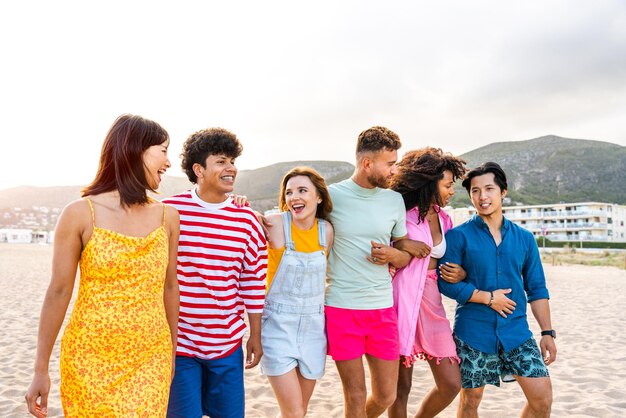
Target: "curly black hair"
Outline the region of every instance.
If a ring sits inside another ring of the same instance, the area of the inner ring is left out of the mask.
[[[452,173],[454,181],[463,177],[467,170],[464,160],[449,153],[445,153],[439,148],[428,147],[417,150],[407,152],[397,165],[398,170],[396,175],[392,179],[390,188],[402,194],[407,211],[417,206],[419,210],[419,222],[423,221],[432,203],[442,206],[443,203],[439,194],[438,181],[443,178],[444,171],[448,170]]]
[[[195,184],[197,181],[197,177],[193,170],[193,166],[196,162],[205,168],[206,160],[209,155],[224,155],[230,158],[238,158],[244,149],[234,133],[222,128],[210,128],[195,132],[185,141],[181,155],[182,161],[181,166],[190,181]]]

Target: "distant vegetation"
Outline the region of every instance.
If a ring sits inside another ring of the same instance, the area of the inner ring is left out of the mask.
[[[547,248],[557,248],[574,249],[578,248],[595,249],[626,249],[626,242],[612,242],[600,241],[596,242],[592,241],[584,241],[584,244],[580,241],[552,241],[546,238],[544,243],[544,237],[536,237],[537,246]]]
[[[564,202],[575,202],[596,201],[622,204],[626,204],[626,147],[606,142],[564,138],[552,135],[524,141],[493,143],[462,155],[471,168],[488,161],[494,161],[500,164],[507,173],[510,197],[513,204],[518,203],[528,205]],[[466,191],[458,183],[452,203],[455,207],[471,205]]]
[[[256,210],[263,211],[272,208],[278,204],[278,197],[280,182],[283,176],[294,167],[303,165],[313,167],[326,179],[329,184],[343,180],[351,176],[355,168],[351,163],[336,161],[293,161],[279,163],[253,170],[240,170],[237,177],[235,192],[247,196]],[[21,186],[0,191],[0,212],[10,213],[15,207],[26,208],[37,207],[62,208],[73,200],[80,198],[82,186],[43,187]],[[159,194],[154,197],[158,199],[173,195],[189,189],[193,186],[186,177],[175,177],[166,175],[163,179]]]
[[[559,251],[547,252],[541,252],[542,263],[546,265],[571,265],[606,266],[616,267],[622,269],[626,269],[626,253],[620,252],[611,252],[607,251],[597,252],[588,252],[578,251],[574,248]]]
[[[495,161],[501,164],[507,173],[509,181],[509,196],[514,204],[544,204],[562,202],[570,203],[589,201],[626,204],[626,147],[604,142],[563,138],[555,136],[546,136],[525,141],[493,143],[462,155],[467,161],[470,168],[487,161]],[[293,161],[279,163],[253,170],[240,170],[236,183],[236,193],[247,195],[255,209],[262,211],[277,206],[280,179],[290,169],[299,165],[308,165],[318,170],[326,179],[329,184],[348,178],[355,168],[349,162],[331,161]],[[0,191],[0,211],[10,211],[17,207],[26,208],[36,207],[61,208],[71,201],[80,197],[81,186],[43,187],[23,186]],[[161,186],[161,198],[192,188],[186,178],[165,176]],[[466,192],[458,183],[451,205],[455,207],[471,205]]]

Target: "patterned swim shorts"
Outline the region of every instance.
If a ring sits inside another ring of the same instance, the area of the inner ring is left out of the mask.
[[[499,345],[498,353],[494,354],[482,352],[471,347],[454,335],[458,355],[461,361],[462,388],[478,388],[490,384],[500,387],[500,381],[507,382],[515,381],[513,376],[530,377],[548,377],[549,373],[536,342],[532,337],[518,347],[507,352]]]

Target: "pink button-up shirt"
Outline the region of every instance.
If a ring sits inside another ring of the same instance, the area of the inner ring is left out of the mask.
[[[397,313],[400,344],[400,354],[404,356],[411,356],[415,340],[416,328],[426,277],[430,257],[420,259],[413,257],[408,265],[396,272],[392,283],[393,287],[394,307]],[[406,223],[409,239],[421,241],[432,247],[433,241],[428,222],[418,223],[420,210],[416,207],[406,212]],[[453,227],[452,221],[449,215],[437,207],[444,234]]]

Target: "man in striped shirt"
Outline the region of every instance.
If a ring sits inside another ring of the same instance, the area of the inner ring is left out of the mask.
[[[229,195],[232,191],[237,173],[234,160],[242,153],[242,147],[234,134],[222,128],[212,128],[193,133],[183,145],[182,168],[196,188],[163,200],[167,204],[175,207],[180,212],[180,234],[177,271],[180,290],[180,307],[175,375],[171,387],[168,417],[200,418],[204,415],[235,418],[244,417],[243,360],[242,340],[246,330],[244,311],[248,313],[250,336],[246,345],[246,368],[256,367],[262,355],[261,336],[261,316],[264,304],[267,258],[265,237],[256,216],[250,208],[237,206]]]

